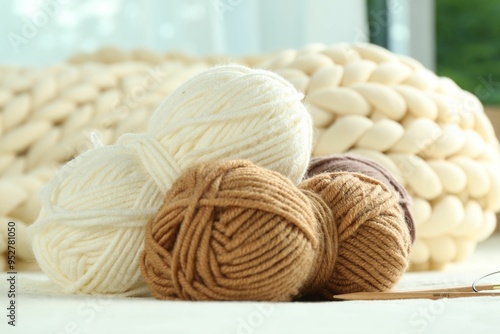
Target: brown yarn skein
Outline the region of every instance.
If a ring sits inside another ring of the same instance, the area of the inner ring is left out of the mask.
[[[331,299],[334,293],[360,291],[380,291],[392,288],[407,268],[410,243],[409,231],[404,227],[404,218],[398,203],[398,196],[377,180],[355,173],[334,173],[322,174],[305,181],[298,187],[280,174],[258,167],[245,160],[211,162],[195,166],[181,175],[167,193],[163,205],[154,219],[147,224],[144,248],[141,260],[141,271],[153,295],[160,299],[203,300],[251,300],[288,301],[297,297],[308,299]]]
[[[331,221],[335,223],[338,240],[338,253],[334,269],[331,273],[327,283],[321,286],[310,286],[306,291],[315,296],[320,296],[325,299],[330,299],[334,294],[356,292],[386,291],[392,288],[398,281],[408,266],[411,245],[410,234],[404,223],[404,216],[398,202],[398,196],[380,181],[359,173],[339,172],[320,174],[304,181],[299,186],[302,190],[317,193],[330,209]]]
[[[360,155],[349,153],[333,154],[328,156],[312,158],[307,173],[307,177],[311,177],[321,173],[338,172],[344,171],[360,173],[381,181],[385,184],[392,190],[397,192],[400,197],[399,203],[405,214],[405,220],[410,232],[412,242],[414,242],[416,237],[416,231],[414,219],[411,209],[412,202],[411,198],[405,189],[394,177],[387,169],[374,161]]]
[[[155,218],[147,224],[144,251],[141,262],[142,273],[154,297],[161,299],[204,300],[257,300],[280,301],[291,300],[308,277],[318,242],[315,229],[316,221],[306,196],[288,179],[275,172],[258,167],[247,161],[238,160],[201,164],[183,173],[167,193],[163,204]]]

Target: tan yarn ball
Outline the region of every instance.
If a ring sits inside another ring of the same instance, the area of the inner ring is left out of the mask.
[[[345,172],[319,174],[302,182],[298,187],[305,191],[311,191],[319,196],[330,209],[331,221],[335,224],[338,241],[338,251],[336,263],[333,271],[324,285],[314,286],[312,292],[321,296],[325,299],[330,299],[334,294],[364,291],[385,291],[391,289],[399,280],[408,267],[411,245],[411,237],[401,208],[398,202],[399,196],[380,181],[362,174]],[[317,260],[323,265],[322,260]]]
[[[259,300],[280,301],[289,300],[298,293],[302,283],[307,279],[314,256],[313,250],[318,244],[318,237],[315,228],[315,218],[305,196],[287,179],[274,172],[261,169],[245,160],[203,164],[187,171],[176,181],[166,195],[162,206],[155,217],[147,225],[145,239],[145,250],[142,256],[141,266],[143,275],[153,295],[160,299],[204,300]]]

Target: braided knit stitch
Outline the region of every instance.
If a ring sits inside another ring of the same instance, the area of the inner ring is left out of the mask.
[[[418,236],[412,250],[412,269],[439,269],[449,262],[460,261],[468,257],[478,242],[488,237],[494,230],[496,223],[495,211],[500,210],[500,161],[498,141],[478,99],[471,94],[462,90],[449,78],[440,78],[413,59],[397,55],[377,46],[366,44],[340,44],[329,46],[316,44],[299,50],[284,50],[253,66],[275,70],[305,93],[317,132],[314,156],[350,152],[370,158],[385,167],[406,189],[413,199],[413,210]]]

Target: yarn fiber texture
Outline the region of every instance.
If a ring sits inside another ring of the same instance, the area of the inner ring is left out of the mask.
[[[318,174],[328,172],[338,172],[343,171],[360,173],[381,181],[388,187],[399,194],[399,203],[404,212],[406,221],[410,234],[413,243],[416,236],[415,224],[413,215],[411,211],[411,207],[412,201],[406,190],[388,170],[374,161],[360,155],[344,153],[346,154],[335,154],[327,156],[313,158],[310,163],[307,173],[307,177],[311,177]]]
[[[154,216],[175,179],[187,168],[196,163],[213,160],[243,158],[280,173],[297,183],[302,179],[308,164],[312,146],[312,128],[310,116],[301,101],[302,97],[292,85],[277,75],[264,70],[253,70],[242,66],[228,65],[207,70],[189,80],[172,93],[157,109],[150,120],[146,134],[122,134],[116,145],[102,146],[81,155],[64,166],[42,191],[40,215],[32,227],[34,254],[42,270],[68,293],[139,295],[148,290],[140,275],[139,258],[142,250],[145,225]]]
[[[141,259],[141,270],[153,296],[159,299],[177,300],[251,300],[288,301],[295,298],[332,300],[333,294],[360,291],[384,291],[393,287],[407,267],[411,242],[402,211],[398,204],[398,196],[379,181],[360,174],[343,172],[321,174],[300,183],[298,187],[282,175],[243,160],[217,161],[200,164],[184,172],[167,192],[163,204],[154,218],[147,224],[144,250]]]

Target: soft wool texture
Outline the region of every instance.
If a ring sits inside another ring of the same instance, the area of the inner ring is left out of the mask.
[[[116,145],[99,147],[83,154],[64,166],[55,177],[44,189],[41,197],[42,207],[40,215],[32,227],[34,253],[41,268],[51,279],[70,293],[137,295],[145,292],[145,285],[140,275],[139,257],[142,250],[145,224],[154,216],[175,179],[187,168],[196,163],[213,160],[241,158],[251,160],[257,165],[277,171],[297,183],[302,179],[308,164],[312,146],[312,128],[310,116],[301,101],[302,97],[291,84],[275,74],[264,70],[253,70],[242,66],[230,65],[211,69],[192,78],[172,93],[156,111],[150,121],[147,134],[126,134],[120,137]]]
[[[384,291],[393,287],[407,268],[411,241],[398,200],[399,196],[379,181],[361,174],[344,172],[321,174],[302,182],[298,187],[278,173],[257,166],[248,161],[216,161],[197,165],[182,174],[167,193],[162,206],[155,217],[147,224],[144,251],[141,260],[142,273],[153,295],[160,299],[203,300],[252,300],[287,301],[295,298],[331,300],[333,294],[361,291]]]
[[[414,219],[411,210],[411,198],[405,189],[388,170],[379,164],[372,160],[356,154],[335,154],[328,156],[313,158],[310,163],[307,173],[307,177],[311,177],[318,174],[328,172],[338,172],[343,171],[360,173],[371,177],[381,181],[392,190],[399,194],[399,203],[405,214],[405,218],[411,236],[412,242],[415,240],[416,234]]]

